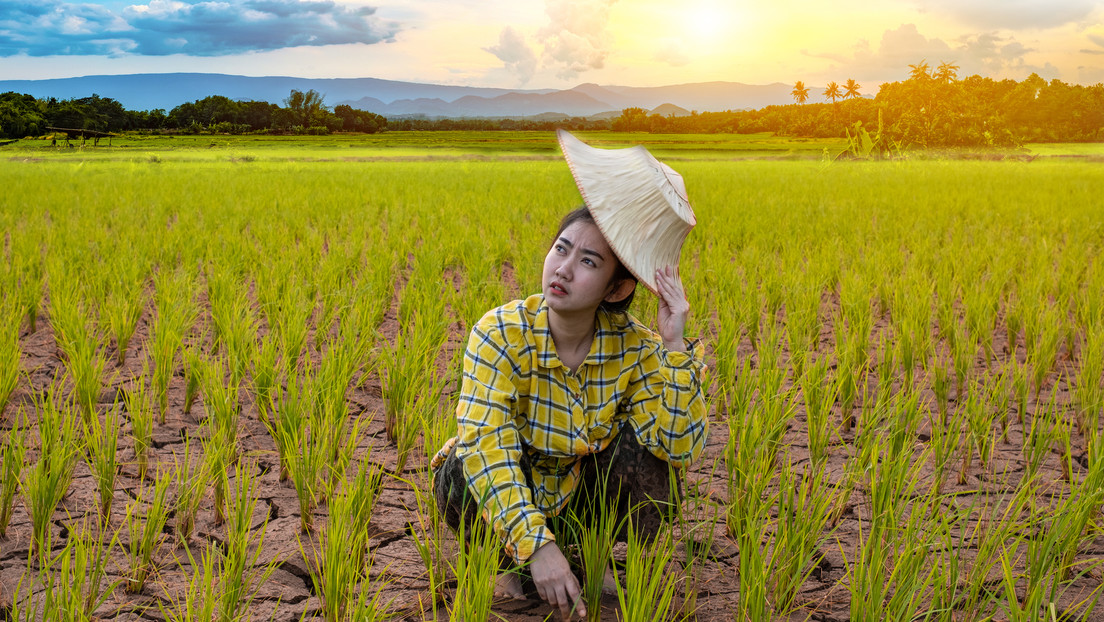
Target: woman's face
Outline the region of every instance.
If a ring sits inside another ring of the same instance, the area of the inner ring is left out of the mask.
[[[602,301],[613,292],[615,284],[610,282],[618,265],[618,260],[596,226],[590,222],[578,221],[568,226],[554,242],[544,261],[542,280],[542,289],[549,308],[561,313],[589,311],[593,313]]]

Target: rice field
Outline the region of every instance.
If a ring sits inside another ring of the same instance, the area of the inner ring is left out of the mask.
[[[0,150],[0,497],[0,618],[12,620],[543,620],[553,612],[538,600],[494,603],[489,590],[497,559],[492,541],[463,549],[435,514],[425,464],[454,429],[455,393],[467,330],[488,308],[539,291],[540,266],[560,216],[581,201],[550,133],[386,134],[368,137],[120,139],[109,148],[49,148],[30,140]],[[828,145],[744,137],[582,136],[600,145],[648,142],[684,176],[699,225],[686,241],[681,269],[693,312],[687,332],[707,342],[710,433],[705,457],[687,472],[683,503],[666,538],[615,545],[600,537],[572,546],[582,569],[616,561],[621,582],[616,597],[589,590],[592,615],[637,620],[1101,620],[1096,604],[1104,582],[1104,260],[1104,148],[1040,146],[1010,159],[917,157],[879,162],[825,160]],[[642,290],[630,312],[654,323],[656,300]]]

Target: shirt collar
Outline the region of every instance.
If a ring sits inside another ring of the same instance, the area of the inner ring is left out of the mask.
[[[620,341],[617,337],[621,331],[609,313],[599,309],[596,314],[596,330],[589,352],[582,365],[595,364],[603,364],[615,354],[614,349],[620,347]],[[549,312],[545,298],[542,296],[532,327],[538,362],[542,367],[551,368],[564,366],[557,355],[549,324]]]

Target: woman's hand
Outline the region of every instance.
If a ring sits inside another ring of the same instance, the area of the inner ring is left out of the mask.
[[[666,348],[670,351],[685,352],[684,330],[690,307],[680,283],[675,277],[675,271],[673,267],[667,266],[656,271],[656,283],[659,294],[658,315],[658,330]]]
[[[579,583],[572,573],[568,562],[554,541],[540,547],[530,557],[530,570],[539,595],[554,608],[558,609],[562,620],[569,621],[574,613],[581,619],[586,620],[586,608],[582,601]]]

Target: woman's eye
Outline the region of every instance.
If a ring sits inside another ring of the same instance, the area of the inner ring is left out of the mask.
[[[583,262],[588,265],[593,267],[597,265],[595,263],[592,259],[588,258],[584,258]]]

